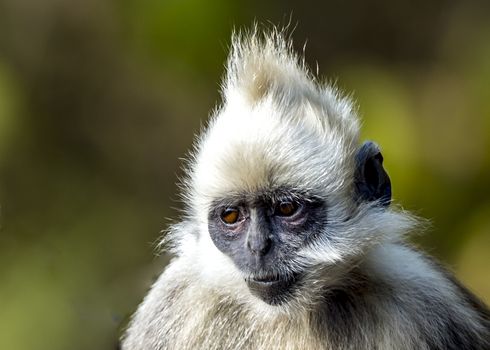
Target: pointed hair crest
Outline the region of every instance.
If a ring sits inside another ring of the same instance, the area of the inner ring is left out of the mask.
[[[304,58],[300,58],[294,53],[291,41],[286,31],[274,28],[266,32],[261,31],[255,26],[251,32],[235,32],[232,37],[232,43],[227,64],[227,75],[224,82],[224,95],[228,97],[237,91],[247,98],[249,103],[254,104],[271,93],[283,94],[289,92],[286,90],[314,90],[314,78],[309,72],[304,62]]]
[[[276,110],[283,111],[282,115],[289,118],[298,118],[297,122],[304,122],[306,112],[313,110],[316,117],[309,121],[314,122],[319,129],[331,130],[333,128],[353,138],[357,138],[359,127],[355,109],[351,100],[340,93],[336,87],[320,83],[315,75],[311,73],[306,64],[304,56],[298,56],[293,49],[293,44],[287,29],[272,28],[263,32],[256,24],[251,31],[235,32],[232,36],[232,41],[222,88],[225,104],[233,104],[238,100],[242,104],[252,107],[268,101]]]

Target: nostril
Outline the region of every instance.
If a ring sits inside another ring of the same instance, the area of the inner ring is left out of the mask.
[[[272,240],[268,237],[249,237],[247,240],[247,247],[252,254],[256,255],[260,255],[262,256],[267,254],[270,250],[272,246]]]
[[[261,253],[264,255],[268,253],[269,252],[272,245],[272,242],[270,238],[266,238],[264,242],[264,244],[262,248]]]

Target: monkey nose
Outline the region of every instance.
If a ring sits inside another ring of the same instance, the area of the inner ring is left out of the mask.
[[[248,250],[254,255],[259,256],[263,256],[267,254],[270,250],[272,246],[272,241],[269,236],[261,235],[249,235],[249,237],[247,237],[247,242],[246,242]]]

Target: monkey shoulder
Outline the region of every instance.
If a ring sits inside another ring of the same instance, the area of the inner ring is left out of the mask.
[[[155,282],[133,316],[122,342],[122,350],[165,349],[169,348],[169,344],[175,336],[175,331],[181,327],[184,320],[179,309],[182,303],[183,296],[189,284],[189,277],[185,269],[182,259],[176,258],[168,265],[164,271]]]
[[[154,284],[134,315],[122,344],[122,350],[205,349],[233,349],[234,343],[246,343],[246,339],[240,339],[249,326],[240,315],[244,312],[242,305],[236,303],[235,298],[230,296],[226,287],[218,289],[217,282],[210,281],[208,276],[202,268],[202,257],[187,253],[173,259]],[[233,332],[229,330],[238,328],[242,330]],[[223,334],[221,338],[216,338],[216,334]]]
[[[359,277],[361,289],[357,307],[363,307],[367,324],[376,325],[381,337],[388,332],[406,344],[412,344],[416,348],[439,349],[490,349],[490,313],[483,303],[456,280],[453,275],[429,257],[407,245],[390,243],[379,247],[369,253]],[[356,289],[354,288],[347,294],[340,293],[340,297],[348,302],[350,298],[355,298]]]

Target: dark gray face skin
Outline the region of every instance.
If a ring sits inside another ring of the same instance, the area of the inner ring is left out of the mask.
[[[326,199],[296,192],[286,188],[267,190],[260,193],[235,195],[215,201],[208,217],[208,228],[211,238],[218,249],[232,259],[234,263],[243,274],[246,283],[251,293],[267,303],[273,305],[281,304],[291,296],[294,289],[301,286],[302,271],[293,272],[289,265],[299,250],[325,232],[325,228],[328,224]],[[356,156],[356,169],[354,181],[355,189],[354,195],[357,201],[378,201],[381,206],[388,206],[391,199],[391,187],[389,178],[382,166],[382,156],[375,144],[367,141],[359,150]]]
[[[292,273],[288,265],[298,250],[321,233],[327,222],[325,202],[315,198],[288,191],[283,188],[272,192],[260,194],[254,196],[241,195],[215,202],[214,208],[209,215],[208,227],[212,240],[219,250],[230,257],[238,268],[244,273],[246,283],[253,294],[269,304],[278,304],[286,299],[294,287],[300,280],[300,273]],[[222,217],[231,210],[238,212],[236,222],[229,224]]]

